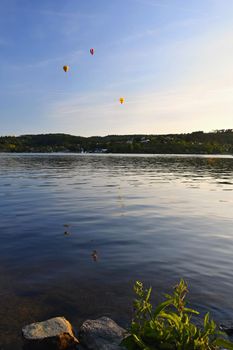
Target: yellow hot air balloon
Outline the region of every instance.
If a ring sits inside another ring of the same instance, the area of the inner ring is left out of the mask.
[[[124,102],[124,98],[122,96],[119,100],[119,101],[122,105]]]
[[[66,72],[70,71],[69,70],[69,66],[68,65],[64,65],[66,66],[63,66],[63,70]]]

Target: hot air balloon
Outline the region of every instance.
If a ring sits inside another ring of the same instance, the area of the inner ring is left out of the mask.
[[[124,98],[122,96],[119,100],[119,101],[122,105],[124,102]]]
[[[94,55],[95,51],[94,48],[91,48],[90,50],[90,54],[93,55]]]
[[[70,71],[69,70],[69,66],[68,65],[64,65],[66,66],[63,66],[63,70],[66,72]]]

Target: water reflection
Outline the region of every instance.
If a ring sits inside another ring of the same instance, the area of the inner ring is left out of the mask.
[[[20,328],[26,323],[63,314],[77,326],[86,317],[97,317],[103,314],[110,316],[124,324],[129,321],[131,310],[129,303],[132,297],[131,287],[135,279],[140,279],[154,287],[157,292],[165,291],[182,276],[189,282],[193,304],[203,311],[210,310],[215,318],[222,322],[233,317],[232,287],[233,270],[232,247],[233,157],[223,157],[139,156],[93,155],[0,155],[0,208],[1,212],[0,229],[0,343],[4,349],[20,349]]]

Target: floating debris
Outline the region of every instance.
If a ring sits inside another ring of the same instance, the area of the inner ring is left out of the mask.
[[[65,230],[64,235],[69,235],[70,234],[67,230],[66,232]]]
[[[96,250],[93,250],[92,254],[91,255],[93,259],[93,261],[95,261],[96,262],[98,258],[98,255]]]

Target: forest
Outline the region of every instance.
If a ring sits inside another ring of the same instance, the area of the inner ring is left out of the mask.
[[[117,135],[99,136],[83,137],[60,133],[48,134],[12,136],[4,136],[0,137],[0,152],[31,153],[69,152],[82,153],[130,153],[153,154],[233,154],[233,129],[223,129],[210,132],[197,131],[191,133],[158,135],[154,134]]]

